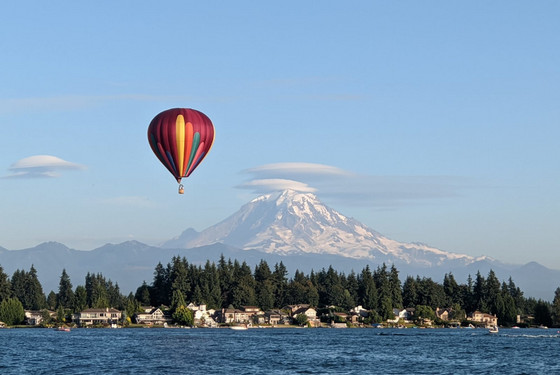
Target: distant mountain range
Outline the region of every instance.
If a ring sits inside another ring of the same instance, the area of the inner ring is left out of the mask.
[[[403,243],[387,238],[353,219],[346,217],[321,203],[315,195],[288,190],[280,193],[262,196],[242,206],[240,210],[221,222],[200,232],[190,228],[177,237],[165,242],[161,247],[150,246],[136,241],[130,241],[119,244],[108,244],[90,251],[73,250],[60,243],[48,242],[29,249],[19,250],[7,250],[0,247],[0,264],[9,276],[17,269],[28,270],[32,263],[46,292],[58,290],[58,284],[63,267],[67,271],[74,285],[83,284],[87,273],[101,273],[107,278],[119,284],[121,291],[126,294],[133,291],[145,281],[151,283],[155,267],[159,261],[165,265],[176,255],[185,256],[190,263],[203,265],[208,260],[216,262],[222,254],[227,258],[245,261],[253,267],[264,258],[271,266],[282,261],[292,274],[297,269],[306,272],[332,266],[336,269],[347,273],[352,270],[359,272],[368,264],[374,268],[383,263],[396,265],[403,282],[407,275],[431,277],[440,283],[445,273],[452,272],[458,282],[465,282],[469,274],[474,277],[478,270],[485,277],[492,268],[501,280],[506,281],[510,276],[527,296],[552,300],[555,290],[560,284],[560,271],[552,270],[534,262],[524,265],[509,265],[485,256],[477,257],[443,251],[421,243]]]

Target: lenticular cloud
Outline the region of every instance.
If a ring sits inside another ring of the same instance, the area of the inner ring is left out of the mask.
[[[13,173],[4,177],[9,178],[42,178],[59,177],[62,170],[78,170],[85,169],[85,166],[79,164],[70,162],[54,156],[48,155],[36,155],[21,159],[12,164],[9,169]]]

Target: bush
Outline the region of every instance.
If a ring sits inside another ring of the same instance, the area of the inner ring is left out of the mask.
[[[22,324],[25,319],[25,314],[23,306],[20,301],[16,298],[7,298],[0,303],[0,321],[2,321],[8,325],[15,325]]]

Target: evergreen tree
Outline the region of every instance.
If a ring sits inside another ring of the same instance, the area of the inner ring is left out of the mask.
[[[154,273],[154,277],[152,285],[152,290],[150,294],[150,302],[152,306],[170,305],[171,288],[169,282],[169,272],[160,262],[156,267]]]
[[[418,276],[416,280],[417,290],[417,301],[419,305],[425,305],[431,307],[433,311],[438,308],[446,305],[447,299],[442,285],[435,282],[430,278],[425,277],[421,279]]]
[[[118,283],[113,284],[109,279],[106,283],[107,289],[107,295],[109,306],[115,308],[119,310],[123,310],[125,305],[124,302],[124,298],[120,292],[120,289]]]
[[[391,292],[391,300],[393,308],[402,308],[403,304],[402,292],[401,285],[398,274],[398,271],[394,265],[392,265],[389,275],[389,285]]]
[[[55,310],[57,306],[57,302],[58,298],[57,294],[53,291],[50,291],[49,295],[47,297],[47,309],[51,310]]]
[[[418,299],[417,287],[416,280],[411,276],[407,276],[407,277],[403,285],[403,306],[406,308],[412,308],[419,304]]]
[[[46,307],[46,300],[41,284],[38,279],[37,272],[33,265],[32,265],[28,274],[27,281],[27,287],[28,299],[30,303],[30,310],[40,310]]]
[[[525,297],[523,296],[523,292],[521,291],[519,287],[516,286],[511,277],[509,277],[507,288],[509,293],[513,299],[516,307],[517,309],[517,314],[521,314],[522,311],[529,312],[529,310],[526,310],[525,305]]]
[[[548,327],[552,325],[552,320],[550,308],[549,304],[544,301],[540,300],[536,303],[534,310],[534,318],[536,324]]]
[[[82,311],[88,308],[88,304],[87,300],[88,300],[87,292],[85,287],[81,285],[80,285],[76,287],[74,294],[74,298],[73,307],[72,305],[73,312],[77,313]]]
[[[226,262],[222,253],[218,265],[218,272],[220,285],[221,297],[221,307],[226,307],[233,304],[233,290],[234,284],[233,269],[233,265],[230,259]]]
[[[202,290],[199,284],[196,284],[193,291],[192,296],[190,299],[190,301],[198,305],[201,304],[205,304],[205,301],[203,297]]]
[[[63,270],[60,279],[59,285],[59,289],[57,297],[57,305],[66,308],[71,308],[73,303],[74,297],[73,287],[69,277],[64,268]]]
[[[474,310],[479,310],[482,312],[489,312],[488,306],[486,305],[485,292],[485,281],[483,277],[478,270],[476,277],[473,287],[473,299],[474,307],[473,305]]]
[[[448,300],[448,305],[456,304],[462,302],[459,293],[459,286],[456,281],[452,273],[446,274],[444,275],[443,286],[444,292]]]
[[[370,270],[368,264],[362,271],[359,280],[359,290],[360,302],[365,309],[370,310],[375,310],[378,306],[378,297],[377,288],[372,274]]]
[[[387,267],[384,262],[381,267],[379,267],[374,271],[373,276],[376,286],[378,294],[378,305],[377,310],[379,314],[384,320],[389,319],[393,317],[393,306],[391,284],[389,278],[389,274],[387,271]]]
[[[176,311],[179,307],[183,307],[187,305],[184,298],[183,294],[180,290],[176,289],[175,289],[172,296],[171,303],[171,311]]]
[[[251,306],[256,304],[255,287],[255,282],[250,268],[244,261],[240,266],[236,259],[233,266],[233,293],[232,297],[233,299],[232,304],[237,308],[248,305]]]
[[[25,309],[30,308],[25,304],[27,304],[26,289],[26,280],[27,276],[25,271],[17,269],[13,274],[11,278],[11,288],[12,286],[11,295],[16,298],[21,302]]]
[[[493,270],[490,270],[488,275],[484,283],[483,292],[483,298],[484,302],[483,305],[487,307],[488,311],[492,314],[498,314],[498,312],[501,308],[503,311],[503,300],[501,297],[501,286],[500,282],[497,278]]]
[[[32,265],[29,272],[17,270],[14,273],[12,277],[12,295],[20,301],[25,309],[30,310],[39,310],[46,307],[46,299],[43,293],[42,287],[37,277],[37,272],[33,265]]]
[[[286,305],[286,292],[288,284],[287,276],[288,272],[286,268],[282,262],[275,264],[274,270],[272,275],[273,289],[275,294],[274,299],[274,307],[282,307]]]
[[[12,286],[7,274],[3,272],[5,271],[3,269],[0,265],[0,303],[4,300],[10,298],[12,294]]]
[[[191,291],[191,286],[190,279],[188,274],[189,266],[187,261],[185,258],[181,258],[177,256],[172,258],[172,263],[170,275],[170,279],[172,294],[173,295],[175,291],[181,292],[184,297],[188,296]]]
[[[551,312],[553,324],[556,326],[560,326],[560,287],[555,290],[555,292],[554,299],[553,299]]]
[[[342,306],[344,299],[344,290],[342,286],[341,278],[331,265],[329,268],[322,276],[323,287],[322,290],[322,297],[321,295],[321,291],[319,291],[320,299],[320,303],[326,306]]]
[[[151,300],[150,293],[150,289],[147,284],[145,280],[142,285],[137,289],[135,295],[135,299],[142,305],[146,306],[150,306]]]
[[[359,294],[359,285],[358,278],[355,272],[351,271],[347,278],[345,283],[343,283],[343,288],[345,288],[349,293],[354,305],[350,308],[356,307],[356,305],[360,299]],[[345,301],[348,302],[350,301]]]
[[[257,305],[264,311],[271,310],[274,306],[275,299],[274,282],[272,276],[273,276],[271,271],[266,261],[262,260],[255,268],[254,276],[255,282],[255,289]]]
[[[204,278],[204,287],[205,301],[210,309],[218,309],[222,307],[222,302],[221,298],[222,294],[220,287],[219,273],[214,263],[207,262],[205,267]]]
[[[496,314],[499,321],[501,325],[510,326],[517,322],[517,310],[514,299],[510,294],[506,284],[503,282],[501,292],[498,298],[496,304],[498,308]]]

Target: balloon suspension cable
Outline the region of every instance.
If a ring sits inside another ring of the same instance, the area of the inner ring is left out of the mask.
[[[178,191],[179,194],[184,194],[184,186],[181,184],[179,184]]]

